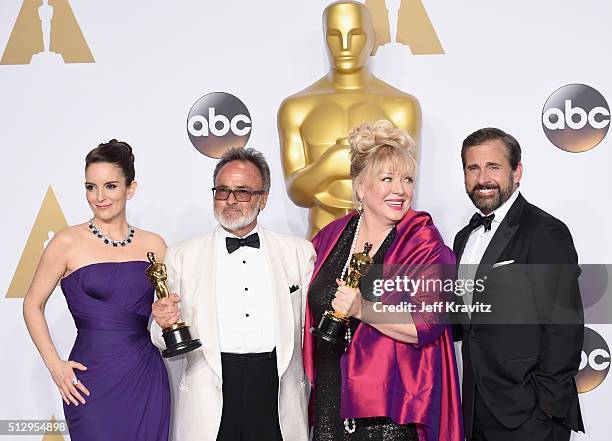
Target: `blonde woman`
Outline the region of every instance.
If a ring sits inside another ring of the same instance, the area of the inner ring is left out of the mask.
[[[439,316],[431,313],[403,313],[400,320],[382,324],[372,312],[371,286],[350,289],[342,280],[346,277],[348,261],[353,253],[362,251],[366,242],[374,245],[371,254],[375,264],[436,266],[446,264],[453,267],[455,260],[452,251],[446,247],[429,214],[411,209],[416,168],[415,143],[408,134],[384,119],[373,124],[364,124],[350,131],[351,173],[356,211],[329,224],[316,235],[313,242],[318,256],[308,295],[304,341],[305,368],[312,385],[310,413],[314,441],[332,440],[386,440],[463,441],[458,380],[450,329]],[[330,302],[333,309],[351,317],[348,348],[315,339],[309,331],[311,326],[317,326],[323,312],[330,308]]]

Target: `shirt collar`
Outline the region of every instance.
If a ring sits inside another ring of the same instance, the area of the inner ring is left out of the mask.
[[[517,188],[512,194],[507,201],[506,201],[499,207],[491,213],[495,215],[492,222],[501,223],[505,217],[520,193]],[[479,213],[484,216],[482,212]]]
[[[241,238],[231,233],[226,230],[219,224],[217,227],[217,232],[219,237],[224,240],[226,237],[237,238]],[[248,233],[243,237],[245,237],[249,236],[255,233],[258,233],[261,237],[261,229],[259,225],[259,223],[257,223],[255,227]]]

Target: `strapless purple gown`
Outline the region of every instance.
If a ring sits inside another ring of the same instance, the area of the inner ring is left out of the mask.
[[[150,263],[143,261],[96,263],[80,268],[61,280],[61,286],[78,331],[76,340],[69,359],[83,364],[88,368],[85,372],[75,369],[75,373],[90,392],[90,397],[84,396],[87,404],[77,406],[64,404],[64,412],[72,441],[168,441],[170,410],[170,392],[167,372],[159,351],[151,342],[147,326],[155,291],[143,272]]]

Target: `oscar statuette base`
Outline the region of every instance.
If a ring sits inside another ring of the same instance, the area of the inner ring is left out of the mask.
[[[317,328],[313,327],[310,329],[310,333],[316,337],[333,344],[344,346],[348,343],[345,337],[348,329],[349,323],[348,318],[337,315],[330,311],[326,311],[323,315]]]
[[[199,339],[193,339],[190,334],[189,327],[183,323],[177,323],[163,330],[162,333],[163,338],[167,348],[161,353],[164,358],[174,357],[189,352],[202,346],[202,345]]]

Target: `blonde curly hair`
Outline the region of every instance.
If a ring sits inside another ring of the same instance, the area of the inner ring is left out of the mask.
[[[348,137],[351,155],[350,174],[353,181],[353,202],[356,208],[359,203],[357,188],[366,176],[375,177],[380,174],[384,166],[390,162],[393,168],[392,172],[400,171],[414,178],[417,166],[416,155],[416,143],[407,132],[395,126],[388,120],[378,120],[374,124],[363,123],[351,130]]]

